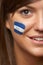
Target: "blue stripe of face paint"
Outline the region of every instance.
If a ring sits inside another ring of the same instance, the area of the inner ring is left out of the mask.
[[[15,21],[14,24],[15,25],[23,29],[25,29],[25,25],[19,22]],[[16,33],[21,35],[22,34],[25,32],[21,32],[18,30],[14,29],[14,33],[15,31]]]
[[[21,35],[22,34],[24,33],[17,31],[19,30],[14,29],[15,32]]]
[[[14,24],[15,25],[16,25],[24,29],[25,29],[25,25],[21,23],[15,21]]]

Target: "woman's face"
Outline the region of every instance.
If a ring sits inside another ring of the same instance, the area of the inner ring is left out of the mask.
[[[33,54],[35,56],[43,56],[43,0],[39,1],[38,1],[27,5],[20,8],[14,13],[13,17],[12,18],[10,14],[10,18],[8,23],[7,21],[7,26],[11,31],[16,44],[17,44],[22,48],[24,49],[22,50],[25,50],[29,53]],[[21,34],[21,35],[15,32],[14,29],[14,22],[16,21],[25,25],[25,29],[23,30],[25,30],[23,34]]]

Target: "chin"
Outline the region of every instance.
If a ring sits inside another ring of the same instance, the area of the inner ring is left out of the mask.
[[[42,57],[43,55],[43,53],[33,53],[34,56],[38,57]]]
[[[43,51],[40,49],[34,49],[33,51],[32,49],[32,54],[37,57],[39,57],[43,56]]]

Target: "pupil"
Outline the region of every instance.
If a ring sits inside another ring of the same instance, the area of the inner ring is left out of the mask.
[[[23,11],[25,12],[23,13],[28,14],[28,11],[26,10]]]

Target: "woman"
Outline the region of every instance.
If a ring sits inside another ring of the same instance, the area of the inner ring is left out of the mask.
[[[15,63],[17,65],[43,65],[43,0],[16,0],[18,1],[12,0],[3,0],[2,4],[3,8],[3,22],[1,22],[5,24],[3,24],[4,26],[3,25],[4,30],[4,34],[2,34],[6,36],[5,37],[6,43],[3,43],[4,47],[3,45],[4,49],[4,52],[7,53],[3,55],[7,55],[6,56],[5,60],[6,58],[5,62],[9,65],[10,62],[11,65],[13,65]],[[6,62],[7,60],[8,62],[8,63]],[[8,55],[8,59],[7,57]]]

